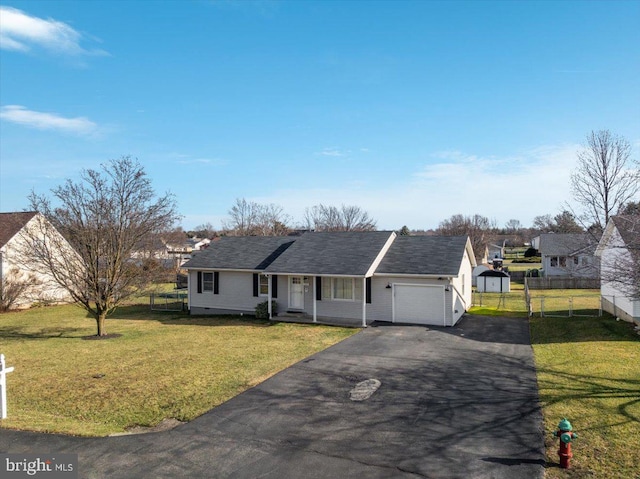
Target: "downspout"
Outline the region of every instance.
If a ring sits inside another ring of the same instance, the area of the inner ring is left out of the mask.
[[[453,292],[453,284],[450,282],[448,286],[447,285],[443,286],[444,290],[443,293],[444,293],[445,301],[443,305],[443,326],[446,327],[447,325],[447,320],[446,299],[446,292],[450,292],[451,296],[451,309],[450,311],[452,319],[452,326],[453,324],[453,312],[455,304]]]
[[[465,308],[465,312],[467,309],[468,311],[467,304],[464,297],[458,289],[451,282],[451,286],[452,292],[456,292],[458,297],[461,301],[463,304]],[[452,297],[452,306],[453,304],[453,295]]]

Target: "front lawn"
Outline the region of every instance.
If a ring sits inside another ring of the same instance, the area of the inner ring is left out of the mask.
[[[151,312],[147,306],[125,306],[106,322],[106,332],[122,336],[104,340],[88,340],[82,338],[95,334],[95,322],[76,306],[57,306],[0,314],[0,352],[6,356],[7,366],[14,366],[16,370],[8,375],[8,418],[1,422],[2,427],[90,436],[100,436],[124,431],[131,426],[154,426],[168,417],[187,422],[302,359],[356,333],[356,329],[262,321],[247,317],[190,317],[184,314]]]
[[[546,479],[566,478],[640,478],[640,348],[640,339],[630,323],[617,321],[608,315],[601,317],[575,317],[571,318],[535,317],[530,320],[531,334],[536,364],[539,389],[543,408],[548,462],[552,465],[546,469]],[[568,418],[579,436],[572,444],[573,451],[572,470],[568,472],[553,466],[558,464],[558,440],[550,436],[563,416]]]

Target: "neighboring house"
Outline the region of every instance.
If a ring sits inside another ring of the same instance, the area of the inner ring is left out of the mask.
[[[506,240],[502,240],[502,247],[498,244],[493,244],[491,243],[485,246],[483,254],[479,261],[480,264],[485,263],[491,264],[494,259],[503,259],[505,252],[505,246]]]
[[[640,286],[638,282],[640,263],[640,217],[612,216],[606,226],[602,237],[597,247],[596,254],[600,259],[601,267],[601,284],[602,306],[604,310],[622,319],[640,324],[640,300],[637,296],[640,292]]]
[[[192,314],[210,314],[234,312],[253,313],[257,304],[270,299],[277,302],[278,311],[302,314],[314,318],[334,318],[357,319],[363,325],[374,320],[447,326],[454,325],[471,305],[471,278],[475,260],[469,239],[464,237],[420,236],[397,236],[394,232],[377,231],[373,232],[310,232],[299,236],[277,237],[223,237],[185,264],[189,280],[189,308]]]
[[[487,247],[487,257],[489,263],[495,258],[504,258],[505,250],[504,241],[502,245],[490,244]]]
[[[64,302],[70,299],[68,293],[57,285],[50,274],[43,268],[39,267],[29,254],[30,246],[28,238],[37,235],[41,222],[48,222],[43,216],[36,212],[17,212],[13,213],[0,213],[0,279],[2,286],[3,304],[10,296],[15,295],[12,307],[28,307],[35,303],[45,303]],[[61,243],[71,248],[64,238],[55,231]],[[54,228],[49,223],[48,228]]]
[[[599,278],[599,268],[594,253],[598,243],[594,236],[588,233],[567,234],[555,233],[540,234],[539,249],[545,276],[555,276],[589,278]]]
[[[534,250],[539,250],[540,248],[540,240],[541,236],[537,236],[533,238],[532,237],[531,244],[530,242],[532,248],[536,249]]]

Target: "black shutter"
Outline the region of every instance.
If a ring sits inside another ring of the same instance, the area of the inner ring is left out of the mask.
[[[197,273],[197,293],[202,293],[202,273],[203,272],[199,271]]]
[[[322,298],[322,277],[318,276],[316,278],[316,300],[321,302]]]
[[[272,285],[271,286],[271,294],[272,298],[277,298],[278,292],[278,279],[277,275],[272,275],[271,278]]]
[[[253,296],[255,297],[259,296],[259,275],[255,273],[253,275]]]
[[[219,272],[215,271],[217,272],[214,272],[214,294],[219,294]]]
[[[371,277],[367,277],[366,280],[366,287],[365,285],[366,293],[366,303],[370,303],[369,304],[372,302],[371,293],[371,286],[372,282],[371,281]]]

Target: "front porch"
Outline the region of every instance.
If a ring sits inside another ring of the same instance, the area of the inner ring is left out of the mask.
[[[324,317],[317,317],[314,323],[313,316],[303,313],[279,313],[278,315],[273,317],[270,321],[279,322],[286,322],[304,324],[315,324],[355,328],[363,328],[363,321],[359,318],[346,318]],[[367,319],[366,324],[369,325],[374,322]]]

